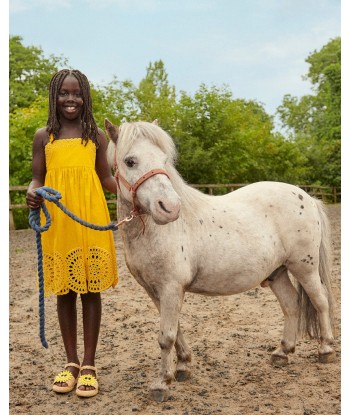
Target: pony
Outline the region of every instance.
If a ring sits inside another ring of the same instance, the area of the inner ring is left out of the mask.
[[[117,204],[117,218],[125,218],[120,221],[126,264],[131,274],[146,291],[160,313],[159,342],[161,358],[159,374],[149,388],[150,398],[161,403],[169,398],[169,387],[174,378],[182,382],[190,376],[191,352],[180,326],[180,313],[186,291],[209,296],[238,294],[261,285],[270,287],[280,304],[284,317],[284,328],[281,342],[271,355],[272,364],[278,366],[287,365],[289,353],[295,352],[297,335],[307,334],[319,340],[319,361],[325,363],[334,361],[335,356],[333,330],[333,303],[330,280],[331,245],[329,224],[323,203],[309,195],[298,187],[287,183],[265,181],[251,184],[221,196],[207,195],[187,184],[175,168],[176,148],[171,136],[156,124],[142,121],[114,125],[105,118],[105,128],[110,139],[107,150],[107,161],[115,171],[115,177],[118,183]],[[176,369],[171,353],[174,346],[176,351]]]

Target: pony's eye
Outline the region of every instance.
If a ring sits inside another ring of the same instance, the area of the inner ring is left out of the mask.
[[[135,160],[131,157],[129,157],[125,159],[124,162],[125,163],[127,167],[131,168],[136,164]]]

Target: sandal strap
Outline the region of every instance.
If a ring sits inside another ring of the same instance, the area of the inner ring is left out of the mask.
[[[97,371],[96,367],[88,365],[85,365],[80,368],[81,371],[85,369],[91,370],[95,372],[97,376]]]
[[[65,370],[66,369],[69,367],[74,367],[80,370],[81,369],[80,365],[73,362],[69,363],[68,362],[65,366]]]

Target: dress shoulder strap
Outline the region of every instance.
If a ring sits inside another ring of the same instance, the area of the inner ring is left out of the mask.
[[[53,135],[54,134],[50,133],[49,138],[49,142],[52,143],[54,139]]]

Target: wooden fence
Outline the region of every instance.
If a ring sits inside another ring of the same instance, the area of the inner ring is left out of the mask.
[[[27,186],[10,186],[9,191],[10,195],[9,200],[9,230],[15,230],[16,226],[13,213],[17,209],[28,209],[25,203],[25,193],[27,190]],[[341,199],[341,193],[339,188],[314,185],[297,185],[302,189],[312,196],[321,199],[327,203],[339,203]],[[247,185],[248,184],[193,184],[192,186],[211,195],[217,194],[219,189],[220,194],[230,192]],[[18,192],[22,194],[23,203],[12,204],[11,199],[11,193]],[[111,199],[107,200],[107,204],[114,205],[116,210],[117,199]]]

